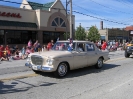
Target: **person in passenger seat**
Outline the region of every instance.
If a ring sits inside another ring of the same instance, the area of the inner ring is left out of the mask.
[[[82,51],[81,52],[83,51],[83,47],[82,44],[79,44],[78,47],[78,51]]]

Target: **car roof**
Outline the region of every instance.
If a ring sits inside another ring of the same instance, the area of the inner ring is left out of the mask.
[[[87,42],[91,43],[93,42],[82,40],[73,40],[73,42],[79,42],[86,43]],[[71,42],[68,40],[60,40],[57,42]]]

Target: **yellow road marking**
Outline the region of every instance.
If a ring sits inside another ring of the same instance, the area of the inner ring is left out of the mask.
[[[21,79],[31,77],[35,77],[39,75],[34,73],[33,74],[29,74],[21,76],[12,77],[3,79],[0,79],[0,81],[5,82],[12,80],[19,79]]]
[[[105,62],[106,63],[107,63],[119,60],[128,59],[124,57],[119,58],[111,59]]]

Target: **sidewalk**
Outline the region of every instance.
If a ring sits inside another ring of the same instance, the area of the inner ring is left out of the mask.
[[[4,61],[0,61],[0,69],[8,68],[17,67],[21,67],[26,65],[24,64],[28,61],[26,59],[24,60],[16,60]]]

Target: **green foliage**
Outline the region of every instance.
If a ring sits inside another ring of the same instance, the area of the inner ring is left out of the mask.
[[[97,28],[95,26],[91,26],[93,27],[90,27],[87,38],[88,40],[92,41],[96,42],[94,41],[100,40],[100,35]]]
[[[75,39],[78,40],[85,40],[86,39],[86,35],[85,30],[80,24],[79,28],[78,26],[75,32]]]
[[[70,39],[70,33],[69,32],[62,34],[64,35],[64,39],[67,40],[69,37]]]

